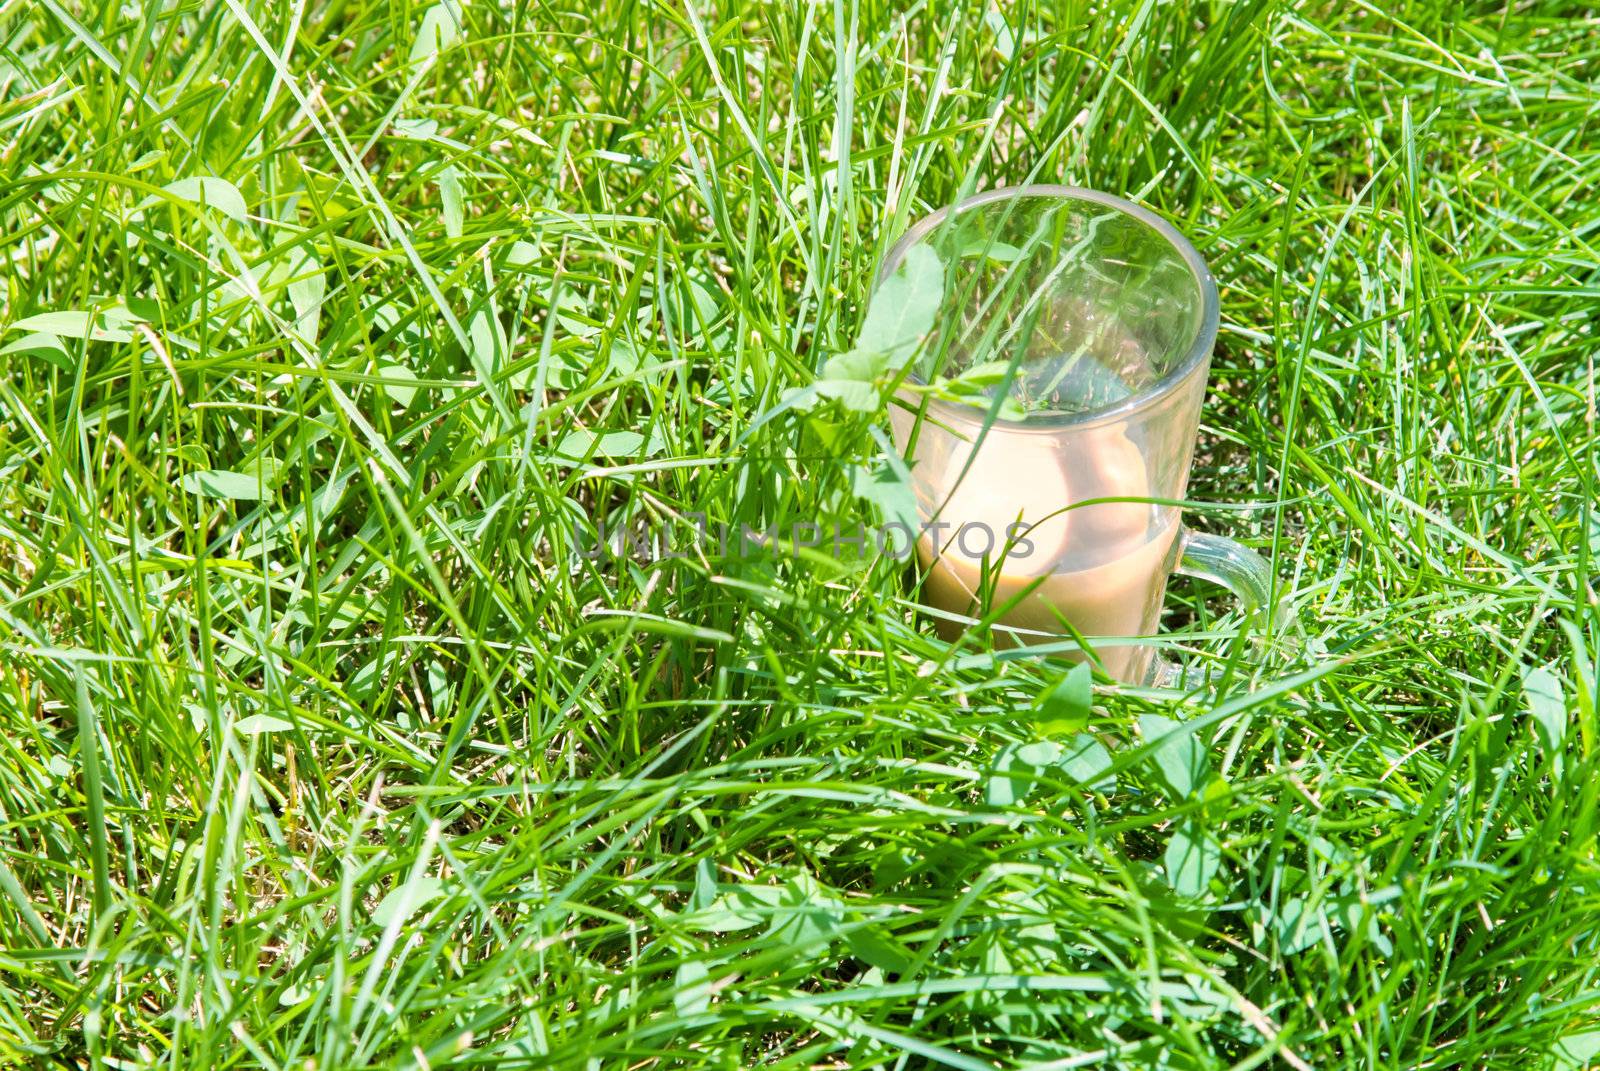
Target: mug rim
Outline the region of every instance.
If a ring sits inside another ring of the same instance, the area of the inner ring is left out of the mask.
[[[1154,212],[1118,196],[1093,189],[1061,184],[1027,184],[1013,187],[999,187],[973,195],[919,219],[894,244],[881,263],[874,282],[874,292],[902,262],[909,250],[949,217],[997,201],[1037,197],[1065,201],[1088,201],[1109,207],[1145,224],[1166,240],[1188,266],[1201,297],[1201,313],[1186,353],[1172,368],[1153,383],[1113,404],[1070,414],[1027,416],[1018,421],[995,415],[991,421],[987,409],[954,403],[928,395],[912,405],[897,393],[895,401],[915,411],[924,401],[928,409],[966,423],[985,423],[1011,431],[1054,431],[1070,427],[1089,426],[1120,419],[1153,405],[1174,392],[1195,370],[1207,364],[1218,333],[1220,314],[1219,298],[1215,280],[1202,256],[1182,233]],[[907,378],[916,384],[926,384],[915,372],[907,372]]]

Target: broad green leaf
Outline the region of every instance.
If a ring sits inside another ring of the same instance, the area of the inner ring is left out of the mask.
[[[391,125],[391,130],[396,136],[422,140],[427,140],[437,133],[438,124],[435,120],[424,118],[401,118],[394,121]]]
[[[1574,1071],[1595,1066],[1600,1055],[1600,1028],[1566,1034],[1557,1041],[1555,1047],[1555,1071]]]
[[[444,883],[438,878],[426,875],[417,875],[384,896],[372,913],[372,922],[380,927],[386,927],[396,920],[402,924],[420,908],[443,895]]]
[[[380,363],[377,368],[377,374],[383,379],[382,390],[403,411],[410,407],[416,395],[418,388],[413,385],[418,378],[410,368],[396,363]]]
[[[821,393],[817,384],[814,383],[808,386],[787,388],[780,397],[779,404],[761,415],[760,422],[765,423],[784,411],[792,409],[807,413],[815,407]],[[873,400],[874,407],[876,402],[875,394]]]
[[[444,667],[438,661],[429,661],[426,672],[429,700],[435,711],[448,709],[453,690]]]
[[[1195,818],[1187,818],[1174,827],[1164,855],[1164,868],[1168,883],[1178,895],[1191,898],[1199,897],[1208,891],[1210,881],[1216,875],[1221,863],[1221,846]]]
[[[1092,700],[1092,672],[1088,663],[1079,663],[1072,668],[1054,685],[1039,695],[1038,713],[1043,731],[1056,734],[1076,733],[1086,727],[1089,719]]]
[[[845,408],[853,411],[869,413],[877,411],[880,403],[879,393],[871,383],[857,381],[824,379],[817,382],[815,386],[818,395],[838,400]]]
[[[1082,787],[1105,792],[1113,791],[1116,787],[1116,776],[1110,773],[1112,757],[1105,747],[1091,734],[1081,732],[1064,745],[1058,763],[1067,776]]]
[[[290,731],[295,726],[289,721],[266,714],[254,714],[241,719],[233,724],[233,730],[240,735],[254,735]]]
[[[974,237],[962,245],[959,255],[964,259],[983,257],[993,263],[1004,264],[1014,261],[1022,252],[1016,245],[996,240],[987,235]]]
[[[712,993],[708,968],[702,960],[688,960],[678,967],[674,977],[675,988],[673,996],[674,1008],[679,1015],[688,1016],[709,1011]]]
[[[764,936],[771,941],[787,945],[804,945],[835,938],[844,914],[844,905],[824,886],[808,873],[801,872],[782,885],[782,897],[771,913],[772,924]]]
[[[301,246],[292,251],[289,262],[290,278],[287,285],[290,300],[296,314],[296,333],[309,344],[314,346],[319,336],[321,310],[326,290],[326,279],[323,267],[311,250]]]
[[[994,360],[979,363],[963,368],[958,375],[947,380],[946,385],[949,389],[958,393],[981,397],[987,392],[1005,382],[1013,373],[1013,362],[1009,360]],[[1016,374],[1021,375],[1020,368]]]
[[[915,493],[909,483],[890,465],[884,464],[872,469],[857,466],[852,473],[852,491],[856,496],[878,508],[885,522],[903,525],[906,531],[902,534],[914,538],[919,532],[918,508]]]
[[[509,414],[509,404],[505,401],[500,374],[509,362],[509,344],[499,319],[499,314],[491,294],[484,306],[477,310],[469,323],[467,344],[470,361],[481,385],[488,396],[503,413]],[[507,384],[512,390],[525,389],[524,378],[512,377]]]
[[[880,285],[872,297],[855,346],[857,350],[884,355],[888,365],[898,368],[911,356],[920,342],[934,327],[936,315],[944,297],[944,268],[939,256],[927,245],[914,245],[893,274]]]
[[[462,36],[461,5],[446,1],[432,6],[425,12],[409,54],[408,63],[413,64],[434,59],[437,54],[458,42]]]
[[[889,368],[888,356],[882,352],[857,348],[830,357],[824,365],[820,378],[824,381],[857,382],[872,383]]]
[[[233,183],[225,179],[212,176],[201,176],[177,180],[165,186],[164,191],[171,196],[194,204],[216,209],[237,222],[244,223],[248,222],[248,209],[243,196]],[[151,197],[142,202],[140,207],[144,208],[159,202],[161,198]]]
[[[673,328],[688,338],[703,337],[722,316],[722,307],[715,291],[690,275],[680,281],[679,285],[665,288],[663,308]]]
[[[699,931],[716,933],[731,932],[752,928],[770,920],[773,909],[783,900],[784,888],[777,886],[751,885],[738,885],[727,889],[707,906],[682,916],[686,924]]]
[[[845,945],[853,956],[870,965],[888,972],[904,973],[912,964],[912,956],[901,943],[871,927],[858,926],[849,930],[844,936]]]
[[[990,8],[983,19],[995,35],[994,48],[1001,58],[1008,62],[1012,60],[1015,49],[1015,36],[1009,24],[998,9]]]
[[[848,410],[874,413],[882,403],[877,381],[888,372],[903,365],[932,326],[943,295],[943,267],[937,255],[925,246],[915,246],[897,271],[873,295],[855,348],[828,358],[814,387],[820,396],[838,400]]]
[[[534,245],[522,240],[516,240],[510,245],[504,262],[507,267],[525,267],[535,265],[541,258],[540,250]]]
[[[38,314],[21,319],[9,325],[7,331],[24,331],[52,335],[58,338],[72,338],[102,341],[127,342],[133,338],[131,327],[142,319],[117,303],[94,310],[68,310]]]
[[[607,363],[612,373],[620,375],[630,375],[642,367],[652,369],[662,363],[648,348],[642,349],[628,338],[619,335],[613,336],[607,359]],[[660,377],[653,375],[644,377],[652,383]]]
[[[702,858],[696,861],[695,870],[695,886],[689,902],[691,909],[700,909],[708,906],[716,900],[720,887],[714,867],[708,859]]]
[[[975,406],[988,412],[994,402],[993,392],[986,389],[976,389],[961,379],[952,380],[941,376],[934,384],[934,394],[941,399],[961,406]],[[1017,421],[1025,419],[1027,412],[1016,398],[1009,393],[1000,396],[1000,404],[996,415],[999,419]]]
[[[258,475],[225,470],[205,470],[186,474],[179,480],[179,486],[184,492],[210,498],[252,501],[261,501],[272,491],[269,483],[265,485]]]
[[[594,1013],[599,1022],[615,1022],[629,1015],[637,994],[634,986],[623,985],[608,989],[595,1006]]]
[[[349,680],[346,685],[346,690],[351,697],[359,701],[369,699],[388,675],[392,667],[402,659],[401,651],[392,648],[363,665]]]
[[[1153,751],[1150,757],[1166,786],[1180,799],[1189,797],[1204,781],[1207,764],[1204,748],[1192,732],[1182,732],[1182,723],[1159,714],[1150,713],[1139,716],[1140,730],[1147,744],[1163,741]],[[1162,739],[1173,733],[1169,739]]]
[[[1007,745],[997,754],[985,786],[985,799],[990,806],[1001,807],[1010,806],[1025,800],[1035,783],[1039,767],[1054,764],[1061,756],[1061,746],[1053,741],[1036,741]]]
[[[379,298],[368,295],[362,302],[365,314],[373,328],[380,334],[387,334],[399,327],[394,336],[404,345],[415,345],[420,343],[423,334],[421,314],[405,316],[398,302]]]
[[[589,321],[590,308],[583,298],[571,289],[561,290],[556,303],[556,322],[569,333],[584,338],[591,338],[602,330],[601,326]]]
[[[880,397],[875,380],[888,369],[888,356],[883,353],[858,349],[854,349],[829,358],[814,386],[820,396],[837,399],[848,409],[861,412],[874,412],[880,407]]]
[[[546,387],[564,390],[575,389],[588,378],[591,369],[589,362],[594,357],[595,350],[587,345],[579,346],[558,344],[548,354],[548,358],[543,361]],[[539,362],[526,364],[510,375],[507,381],[514,389],[530,392],[537,383],[539,372]]]
[[[352,471],[348,470],[327,480],[313,498],[314,508],[321,516],[326,517],[332,514],[342,502],[352,477]]]
[[[1532,667],[1524,672],[1522,681],[1524,697],[1541,740],[1547,748],[1554,749],[1561,744],[1567,730],[1567,715],[1564,695],[1559,678],[1549,667]]]
[[[253,477],[259,476],[261,482],[268,488],[276,487],[279,482],[285,467],[284,463],[274,456],[268,455],[262,455],[250,460],[239,470],[246,475]]]
[[[1305,950],[1319,941],[1328,930],[1328,924],[1321,908],[1311,906],[1304,897],[1293,897],[1282,901],[1280,910],[1275,916],[1265,904],[1260,906],[1284,954],[1292,954]]]
[[[655,363],[647,360],[627,338],[617,337],[612,340],[608,358],[608,364],[611,372],[616,375],[623,376],[631,375],[643,366]]]
[[[1379,890],[1364,897],[1353,893],[1338,896],[1328,901],[1327,916],[1350,935],[1361,935],[1385,955],[1393,954],[1393,945],[1385,934],[1371,905],[1380,902],[1379,897],[1385,895],[1385,890]],[[1391,886],[1387,889],[1395,895],[1400,895],[1399,887]]]
[[[470,321],[468,334],[474,360],[481,363],[482,369],[491,374],[498,372],[505,362],[508,345],[497,317],[492,314],[489,308],[477,310]]]
[[[690,913],[684,921],[698,931],[712,933],[734,932],[752,928],[764,921],[763,916],[756,914],[742,901],[725,897],[706,907]]]
[[[442,208],[442,217],[447,235],[452,238],[458,238],[463,234],[464,220],[463,195],[458,174],[454,166],[450,165],[445,167],[440,173],[438,179]]]
[[[1054,740],[1039,740],[1016,745],[1016,760],[1035,769],[1055,764],[1060,758],[1062,753],[1061,746]]]
[[[654,456],[662,451],[663,445],[658,436],[652,434],[649,440],[639,433],[630,431],[616,431],[597,433],[587,429],[577,429],[565,435],[555,451],[563,457],[575,460],[582,460],[590,455],[592,449],[593,456],[614,459],[623,459]]]
[[[44,332],[34,332],[0,347],[0,355],[15,353],[29,354],[56,366],[69,370],[75,367],[69,352],[60,338],[56,335]]]

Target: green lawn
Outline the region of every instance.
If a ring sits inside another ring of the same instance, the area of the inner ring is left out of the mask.
[[[1583,3],[1319,3],[816,4],[344,0],[0,0],[0,1061],[39,1067],[948,1068],[1582,1068],[1600,1052],[1600,872],[1595,360],[1600,311],[1600,18]],[[1217,589],[1182,580],[1169,593],[1169,653],[1211,670],[1213,685],[1184,696],[1084,680],[1043,659],[942,642],[914,611],[905,564],[868,552],[585,559],[600,524],[690,535],[698,523],[871,522],[886,495],[882,415],[792,401],[858,333],[877,260],[913,220],[973,189],[1033,180],[1084,184],[1144,202],[1195,239],[1221,283],[1223,320],[1191,490],[1193,524],[1247,540],[1273,561],[1301,630],[1260,657],[1248,626]]]

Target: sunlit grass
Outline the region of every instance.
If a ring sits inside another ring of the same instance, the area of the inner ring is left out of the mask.
[[[821,5],[415,5],[349,2],[99,4],[0,2],[0,1054],[23,1065],[650,1067],[1578,1068],[1600,1050],[1600,867],[1596,866],[1595,309],[1600,296],[1600,21],[1579,5],[1068,4],[1055,10]],[[1195,238],[1222,285],[1223,326],[1190,494],[1225,507],[1189,516],[1271,555],[1301,629],[1259,660],[1230,603],[1187,581],[1170,593],[1173,655],[1213,666],[1216,686],[1190,697],[1081,681],[1036,658],[941,643],[910,607],[903,564],[867,552],[587,559],[600,529],[669,532],[871,520],[859,476],[882,465],[881,420],[790,401],[858,332],[877,261],[912,220],[971,189],[1031,180],[1076,182],[1141,200]]]

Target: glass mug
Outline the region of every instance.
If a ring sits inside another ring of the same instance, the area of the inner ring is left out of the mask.
[[[1108,194],[1066,186],[1032,185],[980,193],[916,223],[891,250],[877,276],[880,288],[919,246],[935,252],[945,285],[932,332],[903,378],[890,412],[895,444],[909,465],[922,528],[916,548],[924,573],[921,601],[943,612],[935,621],[947,640],[961,634],[960,617],[986,617],[1001,645],[1078,642],[1073,659],[1087,646],[1109,675],[1127,682],[1171,683],[1176,676],[1147,641],[1157,632],[1168,574],[1175,572],[1221,583],[1252,613],[1268,605],[1273,577],[1261,557],[1234,540],[1184,530],[1176,504],[1185,494],[1219,312],[1216,286],[1198,251],[1169,224],[1143,208]],[[918,268],[927,273],[932,258],[918,253]]]

